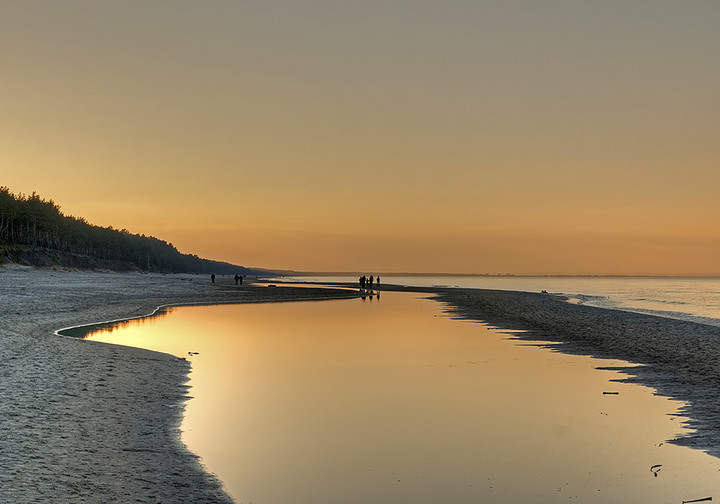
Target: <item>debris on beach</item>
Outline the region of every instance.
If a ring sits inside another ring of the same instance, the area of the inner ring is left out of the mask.
[[[604,390],[603,395],[619,395],[619,392],[613,391],[605,391]]]
[[[650,470],[656,478],[657,476],[658,478],[658,473],[661,469],[662,465],[660,464],[655,465],[651,466]]]
[[[695,503],[699,502],[712,501],[712,497],[705,497],[707,498],[696,499],[694,500],[682,501],[682,504],[686,504]]]

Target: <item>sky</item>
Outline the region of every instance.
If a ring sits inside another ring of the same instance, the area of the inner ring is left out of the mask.
[[[720,275],[720,3],[715,0],[674,1],[658,0],[441,0],[136,1],[62,0],[57,2],[0,0],[0,183],[16,193],[36,192],[60,205],[62,211],[97,224],[162,238],[184,252],[247,266],[316,271],[485,273],[496,274],[609,274]]]

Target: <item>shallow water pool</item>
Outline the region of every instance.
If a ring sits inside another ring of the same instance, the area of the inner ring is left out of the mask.
[[[664,442],[682,433],[682,417],[676,416],[680,404],[654,395],[652,389],[613,381],[623,376],[597,367],[624,366],[625,362],[563,354],[513,338],[512,334],[482,324],[449,318],[440,304],[414,294],[386,292],[378,299],[187,307],[171,309],[167,315],[95,333],[93,339],[136,346],[172,353],[192,360],[191,393],[182,427],[184,443],[201,457],[208,470],[218,475],[237,502],[278,503],[598,502],[676,502],[719,495],[720,461],[705,454]]]

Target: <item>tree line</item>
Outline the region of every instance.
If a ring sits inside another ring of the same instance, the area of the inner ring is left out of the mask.
[[[34,192],[30,195],[15,194],[3,185],[0,189],[0,259],[18,259],[38,251],[53,251],[53,257],[68,258],[72,256],[80,256],[123,265],[124,268],[166,272],[226,273],[247,272],[245,268],[221,262],[207,260],[194,255],[180,253],[172,244],[154,237],[134,234],[125,229],[120,230],[92,225],[83,218],[64,215],[54,200],[45,200]]]

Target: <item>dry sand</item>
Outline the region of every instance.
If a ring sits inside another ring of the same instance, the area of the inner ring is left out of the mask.
[[[186,450],[179,437],[179,427],[188,391],[185,384],[190,368],[189,362],[169,355],[57,336],[52,333],[62,327],[146,315],[162,304],[175,304],[277,301],[305,298],[319,299],[339,296],[337,290],[285,288],[236,287],[231,277],[219,277],[214,285],[207,276],[52,271],[17,267],[0,267],[0,480],[0,503],[108,503],[112,502],[173,503],[232,503],[217,479],[206,473],[196,456]]]

